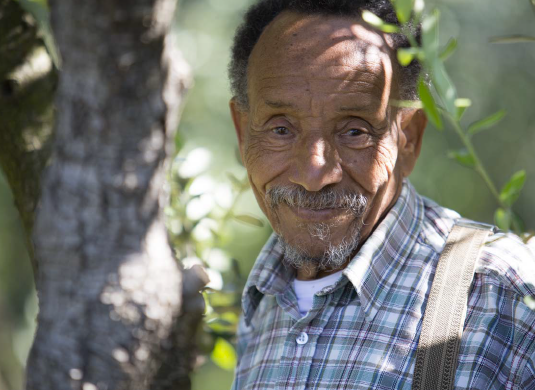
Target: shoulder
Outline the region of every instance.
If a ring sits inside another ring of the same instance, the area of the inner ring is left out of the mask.
[[[488,346],[500,344],[509,345],[510,357],[507,364],[510,369],[510,380],[516,383],[530,384],[523,388],[535,389],[535,382],[532,376],[535,369],[535,311],[529,308],[526,300],[526,296],[535,296],[535,257],[532,249],[522,242],[521,238],[511,233],[499,232],[489,236],[481,251],[476,267],[473,286],[469,302],[469,311],[473,312],[471,318],[470,325],[475,334],[479,334],[477,330],[483,330],[486,335],[485,339],[494,341],[487,341]]]
[[[497,359],[496,364],[505,362],[510,371],[509,380],[522,385],[524,389],[535,389],[535,324],[535,311],[528,307],[525,297],[535,295],[535,238],[528,246],[516,234],[499,231],[488,236],[477,260],[473,284],[468,303],[468,316],[465,330],[469,330],[464,337],[464,348],[472,354],[481,351],[509,351],[507,355],[487,354],[488,362]],[[448,236],[460,215],[454,211],[443,207],[424,197],[424,218],[420,236],[420,240],[435,251],[437,260],[443,250]],[[486,347],[482,348],[482,342]]]
[[[421,196],[424,208],[424,217],[422,221],[422,227],[420,233],[420,240],[425,244],[430,247],[439,255],[442,251],[445,245],[448,236],[456,221],[461,218],[460,214],[450,209],[441,206],[432,200],[423,196]]]
[[[481,252],[476,269],[476,274],[481,274],[521,298],[528,295],[535,295],[535,254],[532,248],[527,245],[517,236],[511,233],[498,232],[489,236]]]
[[[532,246],[526,245],[519,237],[512,233],[499,232],[489,235],[482,249],[476,267],[476,274],[486,275],[486,280],[490,280],[522,298],[527,295],[535,295],[535,238]],[[440,254],[444,247],[448,236],[456,221],[461,217],[457,212],[441,206],[428,198],[422,197],[424,205],[424,214],[423,225],[421,230],[420,239]]]

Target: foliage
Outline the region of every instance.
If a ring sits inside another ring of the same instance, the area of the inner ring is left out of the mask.
[[[18,0],[24,9],[33,16],[39,27],[39,31],[41,35],[51,59],[58,70],[61,68],[61,59],[53,36],[49,18],[49,12],[47,0]]]
[[[206,305],[204,324],[198,339],[201,352],[210,355],[213,362],[223,369],[232,371],[235,365],[236,357],[232,343],[237,327],[240,311],[241,292],[245,281],[241,274],[238,262],[223,247],[233,238],[229,234],[228,224],[232,220],[257,228],[264,226],[264,222],[255,216],[236,212],[236,208],[242,196],[249,188],[247,177],[240,179],[228,171],[225,181],[217,183],[209,176],[205,174],[210,164],[211,154],[206,148],[197,148],[192,150],[184,157],[177,156],[170,173],[171,201],[166,213],[168,226],[173,246],[177,249],[178,255],[185,267],[190,267],[196,264],[203,264],[211,281],[203,293]]]
[[[503,119],[506,114],[504,109],[475,122],[466,127],[462,125],[461,120],[466,109],[471,105],[471,100],[464,98],[458,98],[456,90],[445,67],[444,62],[454,51],[457,45],[457,41],[451,40],[442,50],[439,45],[439,23],[440,15],[438,9],[424,14],[424,0],[392,0],[399,20],[402,24],[401,29],[397,29],[366,10],[363,14],[363,19],[373,26],[385,32],[400,32],[406,35],[411,45],[410,49],[402,49],[398,54],[398,60],[402,66],[406,66],[416,59],[421,62],[428,79],[422,74],[418,87],[421,103],[429,119],[437,129],[442,130],[443,126],[443,118],[450,123],[451,127],[464,145],[464,149],[448,151],[448,156],[467,168],[475,170],[481,177],[496,200],[498,204],[495,214],[495,223],[501,229],[507,231],[511,229],[526,240],[531,236],[524,233],[524,224],[520,216],[513,211],[512,207],[518,198],[523,187],[527,173],[523,170],[514,173],[508,181],[499,192],[476,151],[472,140],[473,136],[491,128]],[[422,46],[418,44],[411,30],[412,26],[420,23],[422,27]],[[493,38],[492,42],[506,42],[501,38]],[[434,98],[429,86],[433,89],[437,98]],[[518,42],[513,40],[509,42]]]

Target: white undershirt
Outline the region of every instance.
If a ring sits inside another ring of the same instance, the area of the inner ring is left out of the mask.
[[[293,287],[297,297],[299,310],[301,315],[305,316],[312,307],[314,295],[328,286],[335,284],[341,276],[342,270],[319,279],[308,281],[303,281],[294,279],[293,283]]]

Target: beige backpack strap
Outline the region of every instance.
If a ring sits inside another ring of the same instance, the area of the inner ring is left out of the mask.
[[[439,260],[424,315],[421,333],[416,355],[416,363],[413,378],[412,390],[448,390],[453,389],[457,360],[467,307],[468,295],[480,250],[490,232],[494,230],[492,226],[459,219],[449,235],[444,249]]]

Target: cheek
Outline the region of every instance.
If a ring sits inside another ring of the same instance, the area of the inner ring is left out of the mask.
[[[382,144],[377,146],[376,151],[376,159],[375,163],[378,171],[380,171],[384,179],[387,180],[391,177],[395,170],[398,155],[397,152],[398,151],[396,145],[392,143],[388,144]]]
[[[284,169],[283,163],[285,158],[281,158],[282,153],[279,151],[271,150],[261,138],[249,136],[245,144],[244,153],[244,164],[253,182],[263,190],[265,185],[278,175],[279,172]]]
[[[287,154],[280,151],[271,150],[261,139],[249,136],[244,144],[244,164],[248,174],[252,189],[259,204],[263,211],[267,216],[267,208],[265,204],[265,198],[266,186],[281,176],[286,169],[286,166],[289,160]]]
[[[346,165],[346,170],[352,178],[362,186],[364,190],[371,194],[375,193],[390,180],[395,171],[397,156],[397,148],[392,144],[384,142],[377,144],[372,147],[363,150],[352,156],[347,160],[351,163]]]

